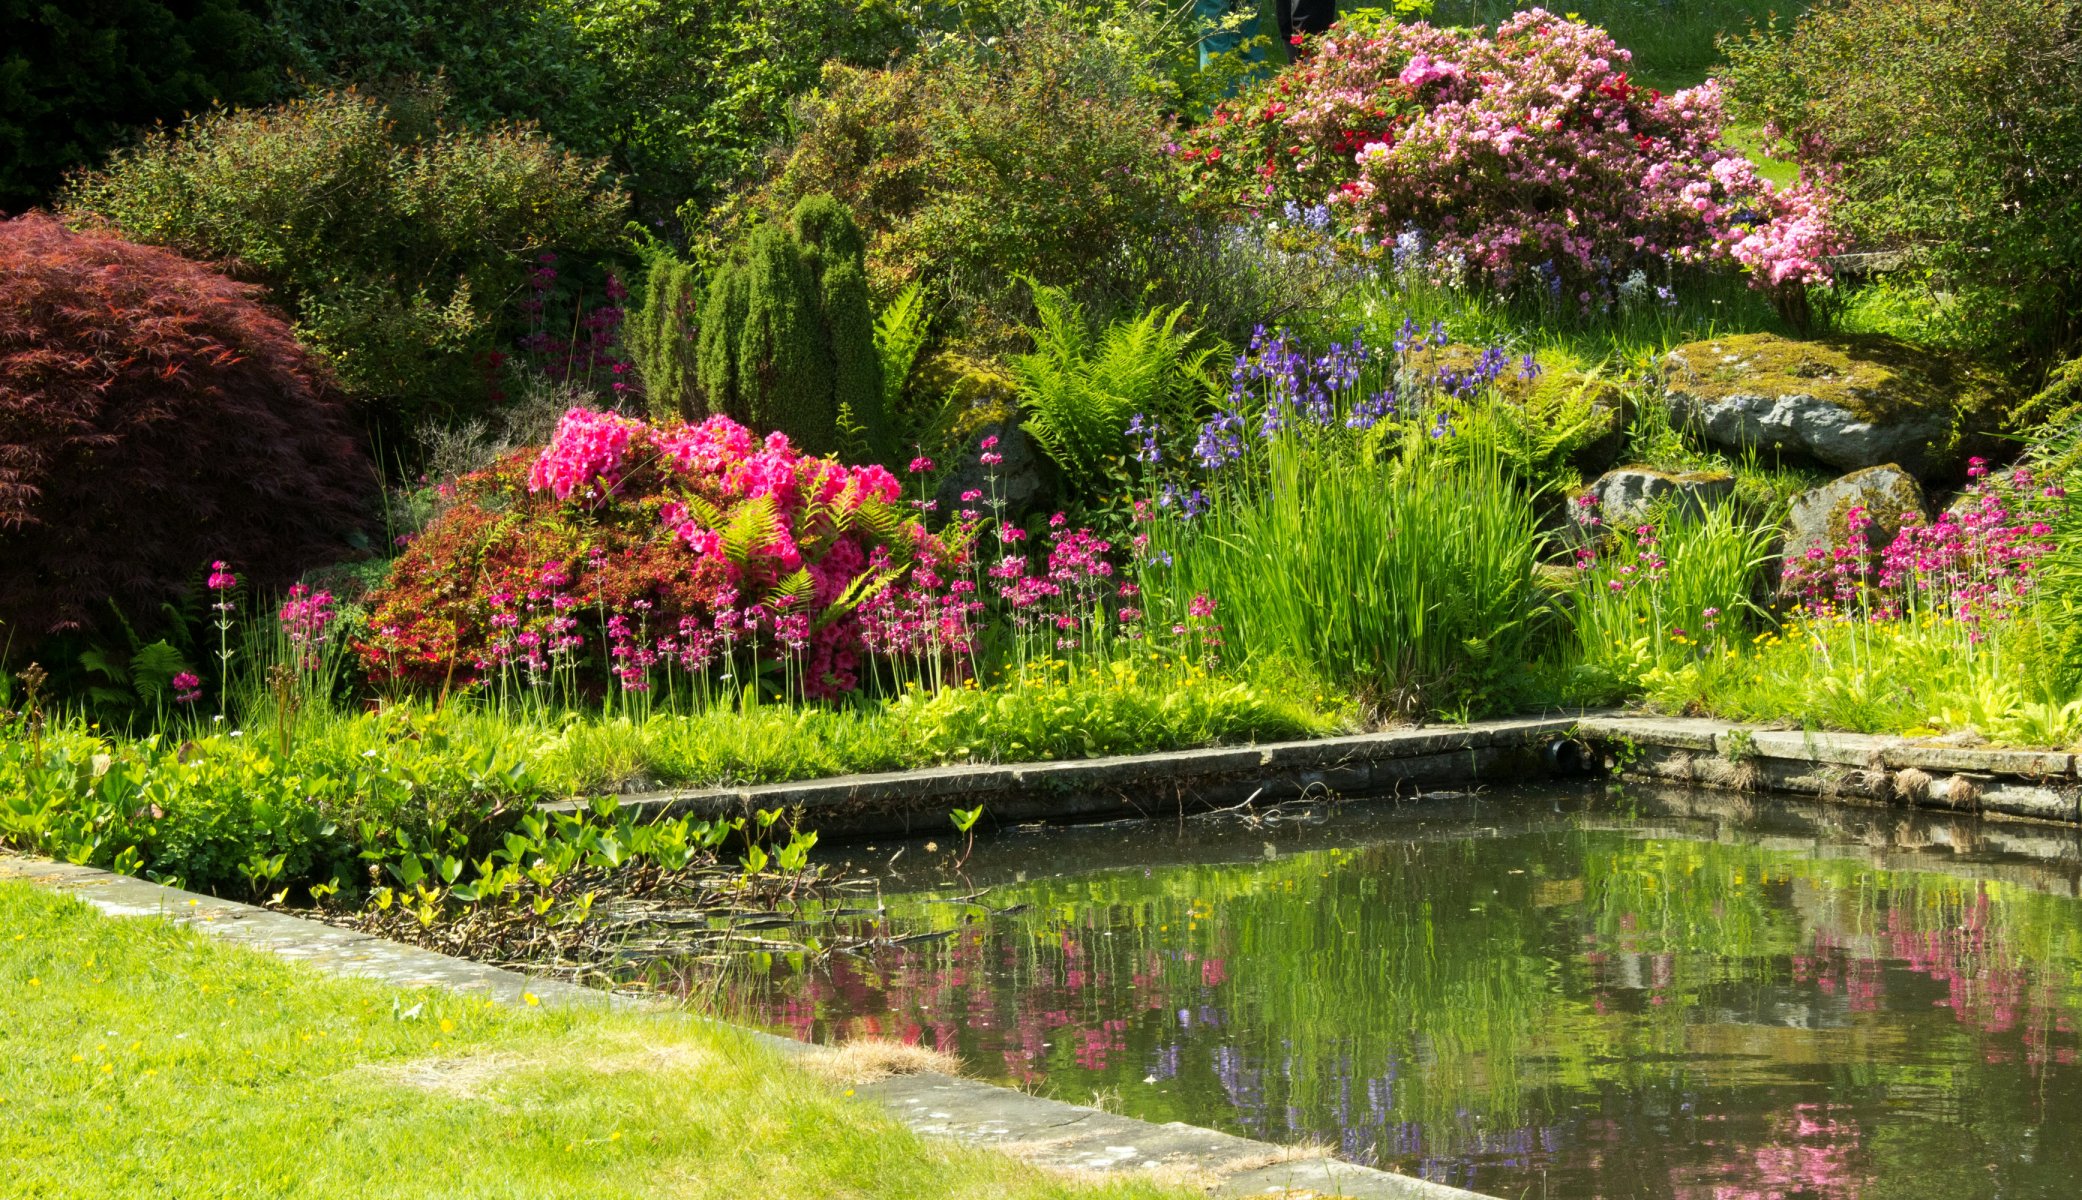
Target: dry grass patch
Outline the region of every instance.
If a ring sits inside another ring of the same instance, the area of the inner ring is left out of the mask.
[[[962,1072],[960,1061],[951,1054],[914,1044],[871,1038],[855,1040],[823,1052],[804,1055],[799,1061],[805,1070],[830,1082],[847,1086],[859,1086],[894,1076],[933,1073],[959,1077]]]

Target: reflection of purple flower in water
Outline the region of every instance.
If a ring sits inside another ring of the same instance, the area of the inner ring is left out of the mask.
[[[1259,1069],[1247,1066],[1244,1054],[1233,1045],[1223,1044],[1214,1048],[1212,1065],[1217,1078],[1233,1105],[1243,1117],[1247,1128],[1260,1124],[1264,1099],[1262,1073]]]
[[[1179,1043],[1171,1043],[1157,1049],[1151,1057],[1146,1073],[1149,1079],[1161,1081],[1177,1078],[1181,1066],[1182,1048]]]

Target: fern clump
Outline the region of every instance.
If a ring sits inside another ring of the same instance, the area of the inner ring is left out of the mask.
[[[702,311],[695,358],[703,413],[726,415],[753,428],[779,430],[808,452],[828,453],[838,449],[842,414],[863,432],[870,451],[885,450],[884,379],[863,262],[864,242],[848,210],[829,196],[815,195],[800,201],[787,224],[771,223],[754,228],[712,280]]]
[[[742,692],[747,680],[795,697],[828,697],[857,688],[877,647],[875,606],[890,589],[905,587],[914,560],[949,568],[967,551],[935,538],[897,508],[898,481],[882,466],[851,467],[800,452],[780,433],[760,439],[729,418],[654,425],[621,415],[575,409],[565,415],[552,442],[458,481],[455,502],[398,558],[370,601],[369,633],[356,650],[374,679],[437,688],[467,685],[644,691],[659,683]]]
[[[1036,350],[1013,358],[1010,365],[1027,418],[1024,427],[1077,488],[1094,495],[1132,450],[1126,439],[1130,424],[1138,415],[1170,430],[1184,427],[1211,386],[1207,367],[1213,347],[1195,347],[1196,332],[1179,328],[1186,308],[1154,309],[1094,332],[1082,307],[1063,289],[1036,285],[1034,295],[1038,323],[1031,330]]]

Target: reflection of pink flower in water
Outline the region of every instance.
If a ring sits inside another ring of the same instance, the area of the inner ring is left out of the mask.
[[[1729,1163],[1729,1174],[1749,1174],[1745,1181],[1715,1185],[1707,1195],[1720,1200],[1856,1200],[1870,1181],[1852,1164],[1860,1151],[1860,1129],[1852,1118],[1833,1115],[1830,1105],[1801,1103],[1777,1123],[1774,1140],[1755,1149],[1748,1165]]]

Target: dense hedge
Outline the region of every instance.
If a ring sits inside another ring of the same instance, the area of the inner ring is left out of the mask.
[[[426,419],[466,417],[488,400],[491,390],[482,361],[518,317],[513,304],[545,248],[603,248],[620,228],[626,198],[606,181],[604,164],[564,152],[529,125],[467,127],[446,120],[444,94],[436,89],[387,102],[353,92],[334,93],[269,109],[209,112],[116,156],[106,169],[75,178],[65,200],[75,218],[104,220],[135,239],[221,263],[270,288],[273,298],[296,317],[301,334],[326,355],[349,393],[371,404],[391,446]]]

